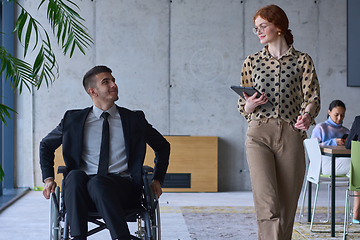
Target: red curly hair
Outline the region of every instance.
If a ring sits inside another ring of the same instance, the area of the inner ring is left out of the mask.
[[[271,23],[280,30],[280,33],[285,36],[285,39],[288,45],[292,44],[294,42],[293,37],[293,36],[290,29],[288,29],[289,25],[289,21],[285,12],[281,8],[276,5],[268,5],[258,10],[255,14],[253,18],[254,23],[257,17],[260,17],[266,20]]]

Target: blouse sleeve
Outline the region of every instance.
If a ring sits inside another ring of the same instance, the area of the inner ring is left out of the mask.
[[[252,63],[249,55],[245,60],[243,66],[241,74],[241,86],[246,87],[251,87],[253,86],[252,79]],[[238,109],[241,115],[242,115],[246,118],[245,119],[249,121],[251,114],[247,113],[244,109],[245,103],[246,103],[245,99],[241,96],[239,96],[238,103]]]
[[[313,117],[312,115],[312,120],[311,124],[315,125],[316,124],[314,119],[318,114],[320,110],[320,89],[317,76],[315,69],[315,67],[311,58],[309,55],[305,54],[303,65],[302,92],[303,90],[303,102],[301,106],[301,109],[300,114],[304,114],[306,106],[311,103],[313,103],[316,107],[316,111],[314,115]]]
[[[322,132],[323,129],[318,125],[316,125],[312,132],[311,137],[311,138],[315,138],[317,139],[319,143],[321,143],[323,139],[322,138],[323,133],[322,135],[323,130]]]

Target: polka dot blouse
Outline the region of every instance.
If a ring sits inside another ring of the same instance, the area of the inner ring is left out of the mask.
[[[251,115],[244,111],[245,101],[242,97],[239,97],[238,106],[239,111],[248,121],[266,118],[280,118],[294,125],[299,115],[304,114],[305,108],[309,103],[313,103],[317,106],[314,118],[318,113],[320,109],[320,92],[319,85],[314,65],[312,59],[308,54],[297,51],[291,46],[287,52],[279,59],[272,57],[268,50],[266,45],[260,52],[250,55],[245,59],[241,75],[241,85],[247,87],[254,87],[260,92],[265,92],[268,100],[274,104],[269,107],[262,105],[258,106]],[[315,124],[314,119],[312,124]]]

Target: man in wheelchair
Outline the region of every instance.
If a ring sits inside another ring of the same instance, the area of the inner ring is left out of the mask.
[[[155,154],[153,179],[151,185],[152,191],[160,197],[162,193],[161,185],[164,180],[169,162],[170,145],[162,135],[148,123],[142,111],[132,111],[122,107],[118,107],[115,103],[118,99],[118,88],[109,68],[105,66],[95,66],[84,75],[83,82],[84,88],[93,101],[93,106],[83,109],[67,111],[58,126],[42,139],[40,146],[40,162],[44,184],[43,196],[48,200],[56,185],[54,178],[54,152],[62,143],[64,160],[68,173],[63,183],[64,200],[70,228],[71,236],[75,239],[87,239],[87,220],[88,212],[94,208],[99,212],[110,232],[112,239],[131,239],[123,209],[130,208],[139,201],[142,189],[141,173],[147,144],[154,150]]]

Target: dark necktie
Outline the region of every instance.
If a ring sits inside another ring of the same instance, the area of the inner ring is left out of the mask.
[[[99,161],[98,171],[97,175],[102,176],[106,176],[108,172],[109,160],[109,124],[107,119],[109,115],[109,113],[105,112],[103,112],[101,116],[102,117],[104,118],[103,122],[102,131],[102,136]]]

